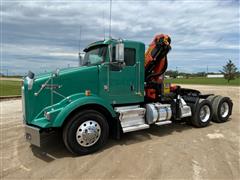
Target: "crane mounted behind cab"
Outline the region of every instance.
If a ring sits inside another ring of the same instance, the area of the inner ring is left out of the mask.
[[[81,67],[58,70],[52,73],[41,74],[36,76],[30,71],[27,77],[25,77],[22,88],[23,116],[25,125],[26,139],[32,144],[38,146],[42,145],[42,135],[58,129],[62,131],[63,140],[65,145],[69,151],[75,154],[88,154],[96,151],[102,147],[107,141],[109,134],[117,138],[123,133],[149,128],[154,125],[158,126],[183,121],[187,122],[198,128],[207,126],[211,120],[219,123],[227,121],[232,112],[232,100],[228,97],[216,96],[212,94],[202,94],[196,90],[182,88],[179,86],[165,86],[163,75],[167,68],[167,55],[171,48],[171,40],[169,36],[161,34],[154,37],[154,38],[145,54],[145,45],[141,42],[126,40],[118,40],[112,39],[94,42],[85,48],[85,56]]]

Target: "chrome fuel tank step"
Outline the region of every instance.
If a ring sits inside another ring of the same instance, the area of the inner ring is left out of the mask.
[[[166,121],[160,121],[155,123],[155,125],[159,126],[164,125],[171,124],[173,122],[168,120]]]
[[[126,106],[124,107],[117,107],[116,106],[115,111],[119,113],[119,118],[122,128],[122,129],[124,133],[149,128],[149,125],[145,123],[145,115],[146,109],[139,106]]]
[[[125,133],[134,131],[146,129],[150,127],[148,124],[140,124],[142,125],[138,125],[126,127],[123,128],[123,132]]]

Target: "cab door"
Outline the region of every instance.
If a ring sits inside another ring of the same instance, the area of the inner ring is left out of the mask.
[[[117,64],[111,64],[107,66],[101,68],[100,73],[99,79],[100,81],[100,90],[102,85],[103,88],[104,86],[104,91],[100,93],[106,98],[108,98],[111,104],[123,104],[141,102],[144,98],[138,94],[139,90],[140,83],[139,79],[140,77],[139,73],[140,71],[140,67],[137,61],[137,50],[133,47],[129,46],[125,46],[124,51],[124,61],[125,65],[121,66]],[[112,51],[112,60],[114,63],[115,59],[115,48],[113,48]],[[103,85],[102,82],[107,82]],[[104,75],[105,73],[106,77],[105,79]]]

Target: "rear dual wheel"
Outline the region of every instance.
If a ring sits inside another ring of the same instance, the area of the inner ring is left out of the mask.
[[[210,123],[212,116],[212,106],[209,100],[205,99],[199,99],[199,100],[195,106],[192,106],[192,111],[191,124],[198,128],[205,127]]]
[[[232,108],[233,104],[230,98],[229,97],[215,96],[209,96],[207,99],[212,103],[213,111],[213,116],[212,120],[213,122],[222,123],[227,121],[232,112]]]

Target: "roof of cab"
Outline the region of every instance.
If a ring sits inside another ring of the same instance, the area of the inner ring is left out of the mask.
[[[107,45],[113,43],[111,42],[116,42],[119,40],[115,39],[107,39],[105,40],[97,41],[90,44],[83,50],[86,51],[92,47],[102,45]],[[145,44],[143,43],[138,41],[126,40],[122,40],[123,42],[128,43],[132,43]]]

